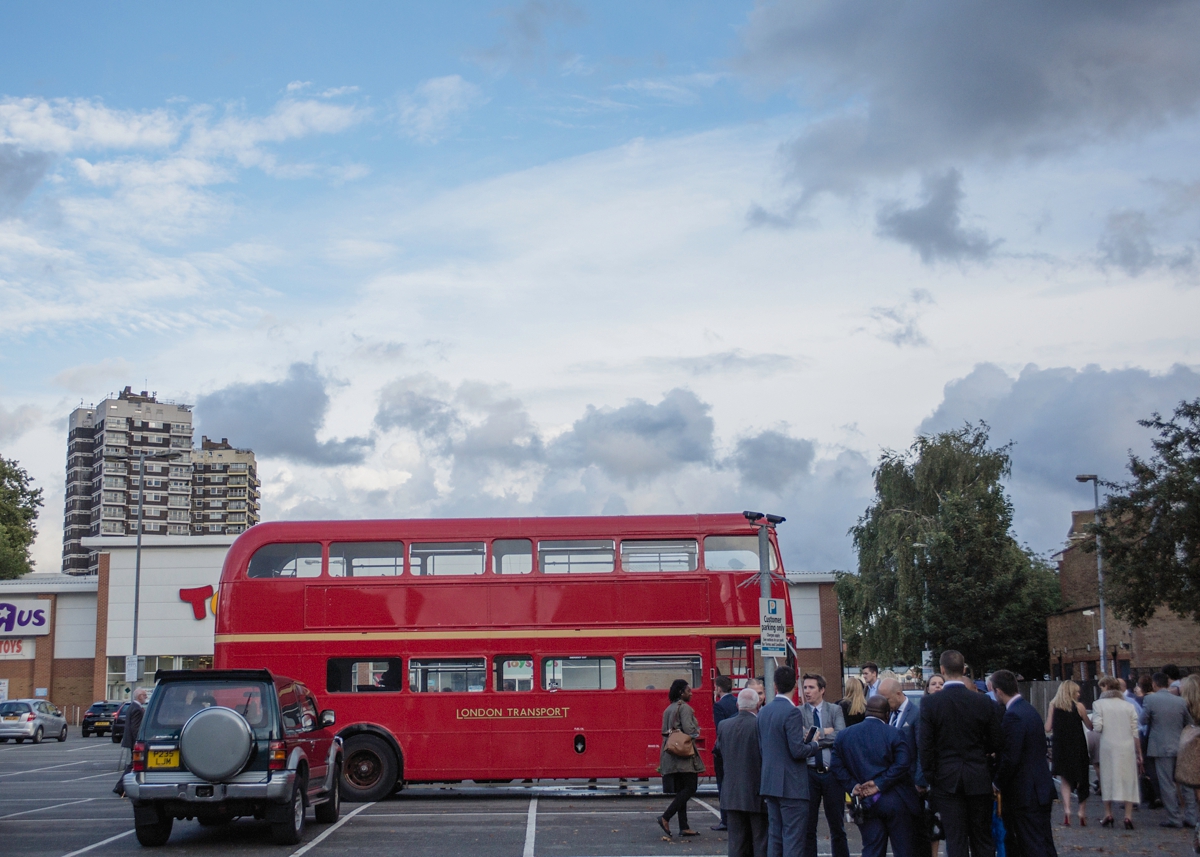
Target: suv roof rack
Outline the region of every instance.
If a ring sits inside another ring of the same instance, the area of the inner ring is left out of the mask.
[[[181,670],[166,670],[158,669],[155,674],[155,682],[202,678],[245,680],[261,680],[274,683],[279,677],[275,676],[267,669],[207,669]]]

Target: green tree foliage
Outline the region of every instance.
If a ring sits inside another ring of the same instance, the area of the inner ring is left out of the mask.
[[[29,549],[36,535],[35,521],[42,502],[42,489],[31,489],[29,474],[15,462],[0,456],[0,579],[14,579],[30,571],[33,565],[29,555]]]
[[[1111,492],[1103,503],[1098,529],[1105,569],[1105,593],[1114,613],[1136,626],[1144,625],[1162,605],[1179,615],[1200,621],[1200,398],[1180,403],[1171,419],[1164,419],[1157,413],[1138,423],[1157,432],[1151,459],[1145,461],[1131,454],[1128,468],[1133,479],[1123,484],[1105,483]]]
[[[1012,506],[1000,482],[1010,471],[1010,446],[989,448],[988,427],[984,423],[920,438],[906,452],[885,451],[874,473],[876,498],[851,532],[859,559],[858,574],[840,573],[837,588],[848,655],[854,661],[870,659],[885,663],[917,664],[926,641],[935,653],[950,648],[961,651],[976,671],[1009,668],[1031,677],[1044,675],[1048,658],[1046,616],[1058,609],[1059,591],[1056,574],[1046,563],[1020,547],[1011,534]]]

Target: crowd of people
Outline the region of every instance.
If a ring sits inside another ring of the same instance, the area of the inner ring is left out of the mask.
[[[942,840],[948,857],[994,857],[1001,842],[1008,857],[1055,857],[1052,810],[1056,797],[1062,801],[1063,825],[1071,825],[1071,792],[1077,796],[1077,824],[1085,826],[1095,767],[1105,811],[1101,826],[1114,827],[1114,804],[1123,809],[1123,828],[1134,829],[1133,810],[1144,796],[1167,809],[1163,827],[1196,827],[1200,782],[1200,677],[1157,673],[1132,687],[1115,678],[1103,678],[1090,713],[1080,701],[1080,685],[1062,681],[1045,718],[1020,694],[1016,674],[1000,669],[978,684],[968,678],[963,654],[949,649],[940,656],[940,673],[929,678],[919,699],[905,694],[903,681],[870,662],[846,682],[842,700],[826,701],[827,681],[817,673],[798,676],[790,666],[775,669],[774,697],[768,704],[762,682],[752,680],[735,695],[731,679],[717,676],[713,711],[717,734],[713,757],[720,798],[720,830],[727,830],[729,857],[817,857],[817,822],[824,807],[832,857],[849,857],[846,815],[859,827],[863,857],[884,857],[890,842],[894,857],[938,857]],[[699,835],[688,824],[687,807],[706,768],[694,746],[701,732],[686,680],[673,683],[663,717],[661,765],[664,791],[675,796],[657,823],[669,839],[675,819],[681,837]]]

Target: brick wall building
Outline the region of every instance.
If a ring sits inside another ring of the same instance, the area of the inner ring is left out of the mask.
[[[836,594],[834,590],[835,577],[832,573],[787,572],[787,577],[797,644],[797,673],[802,676],[805,672],[822,674],[827,681],[826,698],[831,701],[840,699],[843,695],[840,626]]]
[[[1058,555],[1062,610],[1047,619],[1051,659],[1048,672],[1051,678],[1095,679],[1100,671],[1099,632],[1101,624],[1099,610],[1097,556],[1094,550],[1087,550],[1094,538],[1084,531],[1095,519],[1093,510],[1073,512],[1067,547]],[[1162,607],[1144,628],[1132,628],[1108,610],[1105,617],[1107,630],[1106,651],[1110,663],[1109,672],[1125,678],[1132,671],[1143,672],[1171,662],[1183,667],[1200,667],[1200,623],[1179,617]]]
[[[20,603],[35,602],[45,605],[47,621],[40,634],[22,634],[18,628],[0,634],[0,679],[7,680],[7,695],[9,699],[43,697],[48,698],[74,718],[78,708],[84,709],[95,700],[92,695],[92,674],[95,658],[96,579],[54,573],[30,573],[16,580],[0,581],[0,602]]]

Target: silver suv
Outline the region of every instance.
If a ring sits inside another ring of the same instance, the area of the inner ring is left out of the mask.
[[[19,744],[28,739],[35,744],[41,743],[44,738],[57,738],[61,743],[67,739],[67,723],[64,713],[48,700],[36,699],[21,699],[10,701],[0,702],[0,743],[6,743],[11,737]]]

